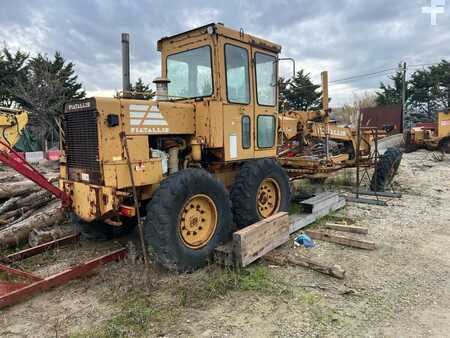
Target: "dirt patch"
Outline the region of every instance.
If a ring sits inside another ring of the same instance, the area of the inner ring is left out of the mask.
[[[229,271],[211,266],[191,274],[169,273],[153,265],[149,272],[129,261],[108,265],[97,274],[50,291],[2,311],[0,315],[0,336],[13,337],[74,336],[78,337],[163,336],[365,336],[369,337],[420,336],[444,337],[450,332],[450,218],[448,210],[450,198],[450,160],[439,162],[430,152],[418,151],[404,156],[396,182],[403,195],[402,199],[391,200],[388,207],[351,204],[336,215],[354,219],[356,225],[369,227],[368,239],[375,241],[378,247],[374,252],[353,249],[319,241],[309,254],[314,257],[341,265],[347,271],[346,280],[339,280],[299,267],[276,267],[260,262],[243,271]],[[119,243],[105,242],[100,244],[85,242],[81,248],[61,250],[57,258],[42,263],[41,272],[62,268],[74,255],[79,258],[92,257],[117,247]],[[279,249],[288,251],[301,250],[290,243]]]

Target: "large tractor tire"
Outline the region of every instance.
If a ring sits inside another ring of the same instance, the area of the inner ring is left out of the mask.
[[[439,148],[441,152],[446,154],[450,154],[450,139],[445,139],[440,143]]]
[[[402,157],[402,153],[399,149],[395,148],[388,148],[384,154],[379,160],[371,180],[371,191],[378,191],[382,192],[392,183],[393,179],[397,173],[401,162]]]
[[[234,221],[238,228],[243,228],[260,220],[268,217],[280,211],[287,211],[290,203],[290,190],[288,176],[279,164],[274,159],[260,159],[247,162],[242,166],[233,186],[231,192],[231,198],[233,211]]]
[[[162,182],[147,206],[147,215],[144,226],[144,233],[146,244],[152,248],[156,256],[156,260],[168,269],[182,271],[192,271],[207,264],[212,255],[215,248],[231,238],[233,227],[230,200],[223,184],[203,169],[185,169],[170,176]]]

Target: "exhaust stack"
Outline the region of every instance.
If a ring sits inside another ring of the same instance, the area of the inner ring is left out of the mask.
[[[127,33],[122,33],[121,35],[122,53],[122,82],[123,92],[125,93],[131,91],[130,72],[130,63],[129,42],[129,34]]]

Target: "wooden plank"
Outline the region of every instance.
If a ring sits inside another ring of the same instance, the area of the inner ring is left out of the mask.
[[[316,211],[314,213],[317,218],[320,218],[325,216],[335,211],[344,207],[345,207],[346,203],[346,202],[344,198],[339,198],[337,202],[327,206],[326,207]]]
[[[229,242],[216,248],[214,252],[214,261],[218,264],[222,266],[234,266],[235,264],[235,259],[233,249],[233,242]]]
[[[337,193],[331,192],[324,192],[326,193],[321,193],[317,195],[316,196],[303,201],[300,204],[306,212],[310,213],[314,213],[338,202],[339,200],[339,196]]]
[[[366,228],[355,226],[343,224],[330,223],[326,223],[324,227],[324,228],[334,230],[348,232],[353,233],[364,234],[368,234],[368,229]]]
[[[322,240],[343,245],[357,248],[369,250],[373,250],[376,248],[375,243],[371,241],[361,240],[353,238],[342,236],[335,235],[323,232],[308,230],[304,232],[313,239],[318,240]]]
[[[264,260],[274,264],[281,265],[285,265],[289,264],[306,267],[318,272],[332,276],[336,278],[343,279],[345,276],[345,271],[338,265],[333,265],[331,266],[305,256],[292,255],[292,254],[287,255],[277,254],[272,252],[264,256]]]
[[[317,218],[314,214],[310,214],[302,213],[300,214],[291,216],[290,219],[291,224],[289,232],[291,234],[313,223],[317,220]]]
[[[329,205],[322,209],[310,214],[306,213],[302,213],[297,215],[294,215],[290,217],[291,224],[289,232],[291,234],[313,223],[318,219],[327,215],[330,213],[342,208],[347,204],[344,198],[339,198],[338,201],[333,204]]]
[[[290,226],[289,217],[286,212],[281,212],[260,221],[234,233],[233,236],[233,249],[236,262],[240,266],[245,267],[262,256],[279,246],[283,244],[289,240],[289,230]]]

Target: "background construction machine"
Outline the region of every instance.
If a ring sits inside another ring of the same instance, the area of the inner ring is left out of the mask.
[[[217,24],[210,24],[193,30],[159,40],[158,49],[161,53],[161,78],[155,80],[157,87],[157,101],[126,99],[127,93],[121,98],[94,98],[65,104],[64,117],[64,156],[61,162],[61,188],[70,197],[72,210],[85,222],[100,221],[106,231],[128,232],[146,214],[142,230],[145,241],[153,250],[158,261],[169,268],[188,270],[204,265],[216,246],[229,239],[235,225],[241,228],[288,208],[290,194],[288,178],[284,170],[275,160],[277,153],[277,117],[278,109],[277,76],[279,45]]]
[[[298,179],[307,178],[316,182],[323,183],[327,177],[342,169],[358,167],[375,168],[370,184],[370,188],[375,191],[383,191],[391,182],[397,171],[400,164],[402,153],[397,149],[388,149],[382,157],[378,155],[378,140],[387,136],[387,131],[371,127],[361,127],[360,120],[356,127],[340,126],[330,118],[328,91],[328,72],[322,72],[322,86],[323,94],[321,110],[311,111],[289,111],[279,114],[279,139],[280,143],[277,160],[285,169],[291,179]]]
[[[28,122],[28,115],[25,111],[3,107],[0,107],[0,150],[5,149],[7,145],[11,147],[16,144],[20,137],[23,129],[24,129]]]
[[[436,150],[438,149],[445,153],[450,153],[450,110],[446,112],[439,112],[437,115],[437,123],[424,124],[411,128],[406,135],[406,151],[412,151],[420,148],[424,148],[432,150]]]

